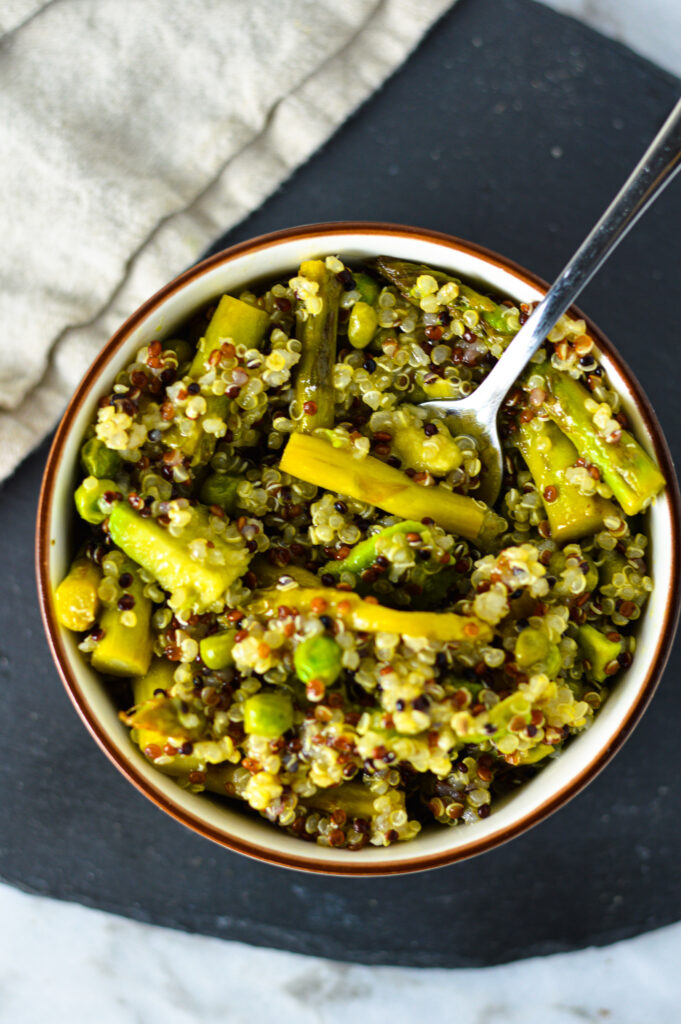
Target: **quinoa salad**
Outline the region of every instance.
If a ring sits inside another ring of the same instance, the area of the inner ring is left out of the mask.
[[[79,634],[79,650],[103,678],[143,759],[202,799],[233,800],[298,838],[351,851],[414,839],[424,827],[475,825],[589,727],[619,676],[636,658],[636,626],[653,586],[647,567],[646,508],[666,485],[659,468],[635,439],[583,321],[563,317],[506,398],[499,423],[504,451],[503,491],[493,509],[478,500],[482,466],[474,438],[450,431],[445,413],[420,402],[469,395],[492,368],[532,308],[490,295],[442,270],[381,256],[357,265],[332,255],[306,261],[286,279],[219,297],[167,340],[150,339],[110,384],[83,439],[75,500],[78,522],[73,564],[53,595],[58,622]]]

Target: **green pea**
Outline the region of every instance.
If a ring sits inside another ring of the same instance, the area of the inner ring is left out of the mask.
[[[219,632],[204,638],[200,641],[199,646],[201,659],[208,668],[215,670],[220,670],[233,664],[232,651],[236,630],[232,629],[225,631]]]
[[[115,476],[120,468],[122,460],[116,451],[110,449],[100,440],[96,437],[91,437],[81,448],[80,457],[83,468],[88,475],[98,478]]]
[[[228,515],[233,515],[237,502],[237,489],[243,477],[214,473],[207,477],[202,486],[200,493],[200,501],[207,505],[216,505],[223,509]]]
[[[377,299],[380,290],[380,286],[372,277],[363,272],[353,273],[356,288],[360,293],[362,301],[370,305],[374,305]]]
[[[296,672],[301,681],[306,684],[314,679],[321,679],[327,687],[331,685],[338,677],[341,671],[341,649],[334,639],[324,633],[307,638],[299,644],[294,653],[294,664]]]
[[[348,339],[355,348],[362,349],[370,343],[375,333],[378,323],[378,318],[375,309],[363,301],[359,301],[353,306],[348,325]]]
[[[243,707],[244,714],[243,725],[246,733],[259,735],[272,738],[278,738],[292,727],[294,714],[291,700],[287,695],[276,693],[257,693],[245,701]]]
[[[94,525],[102,523],[109,514],[109,510],[102,511],[100,501],[106,492],[117,492],[117,484],[111,479],[98,479],[94,476],[87,476],[74,493],[74,500],[78,513],[85,521]]]

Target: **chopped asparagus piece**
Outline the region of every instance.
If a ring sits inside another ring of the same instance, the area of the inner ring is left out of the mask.
[[[192,709],[186,714],[177,700],[168,700],[167,695],[174,682],[175,664],[161,658],[155,658],[146,674],[132,679],[134,708],[120,717],[127,724],[133,724],[131,738],[145,755],[154,762],[154,767],[171,776],[187,776],[189,772],[211,770],[209,766],[220,765],[233,755],[233,745],[228,736],[219,741],[204,739],[207,723],[204,717]],[[235,766],[224,764],[224,779]],[[190,753],[185,744],[192,746]],[[174,747],[175,753],[168,754]],[[169,743],[171,736],[175,742]]]
[[[323,633],[305,638],[296,648],[294,654],[294,666],[299,679],[306,684],[315,679],[320,679],[326,686],[330,686],[336,681],[342,670],[341,660],[342,654],[341,648],[333,638]]]
[[[307,319],[298,321],[297,337],[302,343],[301,359],[298,365],[295,389],[296,403],[300,414],[299,429],[306,433],[320,427],[332,428],[334,419],[335,393],[333,382],[333,368],[335,364],[339,305],[342,288],[335,275],[328,270],[322,260],[310,260],[302,263],[298,275],[318,285],[315,297],[321,301],[320,312],[307,314]]]
[[[540,368],[533,367],[533,375],[541,373],[545,380],[548,396],[545,403],[546,410],[557,425],[571,440],[582,457],[596,466],[627,515],[637,514],[665,487],[665,480],[657,465],[628,431],[620,429],[608,438],[599,432],[587,404],[593,401],[588,391],[576,380],[546,363]]]
[[[526,463],[541,496],[550,526],[552,538],[560,543],[576,540],[594,533],[602,529],[605,517],[617,516],[615,505],[598,495],[583,495],[577,486],[566,479],[566,470],[574,465],[578,455],[577,449],[553,422],[536,417],[528,422],[521,422],[515,436],[517,445]]]
[[[546,633],[539,629],[528,627],[521,631],[516,640],[515,647],[515,657],[517,665],[523,669],[528,669],[541,664],[549,678],[555,678],[562,666],[562,658],[558,646],[550,641]]]
[[[92,437],[83,444],[80,454],[81,463],[87,475],[98,478],[113,478],[122,466],[121,456],[115,451],[108,448],[98,437]]]
[[[242,541],[229,543],[221,535],[210,532],[208,509],[197,507],[191,509],[191,518],[178,538],[152,518],[143,518],[134,511],[126,501],[115,504],[108,521],[112,539],[130,557],[154,577],[163,588],[171,593],[169,603],[172,608],[183,613],[202,613],[224,601],[226,591],[247,569],[251,556]]]
[[[102,572],[89,558],[78,557],[73,562],[67,575],[57,587],[54,597],[55,609],[58,621],[63,626],[73,631],[80,632],[90,628],[94,624],[100,605],[97,589],[102,578]]]
[[[359,300],[353,307],[348,324],[348,339],[355,349],[363,349],[372,341],[378,325],[378,316],[373,306]]]
[[[215,505],[221,508],[229,515],[233,515],[237,505],[237,489],[244,477],[225,474],[213,473],[207,477],[203,484],[199,495],[201,502],[209,506]]]
[[[378,555],[377,548],[377,543],[380,539],[392,537],[396,534],[417,533],[421,535],[424,530],[423,524],[412,520],[407,520],[384,528],[365,539],[354,545],[349,554],[342,560],[333,560],[326,563],[322,570],[322,574],[329,574],[339,577],[345,572],[359,573],[373,565]]]
[[[220,670],[233,664],[232,650],[236,633],[236,629],[229,629],[208,636],[202,639],[199,645],[201,659],[208,668],[215,670]]]
[[[132,575],[132,582],[125,590],[134,600],[133,608],[122,611],[114,604],[105,609],[99,621],[99,626],[104,635],[98,642],[92,653],[92,667],[104,674],[118,676],[137,676],[146,674],[151,660],[153,643],[153,637],[150,625],[152,603],[143,593],[144,585],[139,577],[137,567],[131,562],[123,565],[122,571]]]
[[[610,676],[615,674],[619,669],[618,657],[624,650],[623,642],[610,639],[590,624],[585,624],[578,627],[577,639],[582,655],[589,663],[588,673],[591,679],[598,683],[602,683]]]
[[[99,479],[94,476],[87,476],[75,491],[74,498],[76,508],[80,516],[87,522],[94,525],[102,523],[108,515],[108,511],[101,508],[100,501],[106,493],[117,493],[117,484],[111,479]]]
[[[189,371],[190,376],[197,378],[205,374],[210,355],[225,342],[230,342],[235,345],[244,345],[247,349],[259,347],[269,326],[269,315],[260,309],[229,295],[223,295],[201,341]]]
[[[243,705],[244,715],[244,729],[247,734],[254,734],[274,739],[278,738],[290,729],[293,724],[293,705],[291,699],[287,695],[279,693],[257,693],[246,700]]]
[[[462,284],[459,279],[441,271],[422,265],[382,256],[376,259],[375,264],[380,273],[398,288],[408,301],[419,306],[421,296],[417,283],[419,277],[426,276],[432,277],[439,286],[451,283],[457,286],[459,295],[466,301],[462,304],[476,310],[493,330],[502,333],[512,333],[519,329],[518,313],[479,293],[469,286]]]
[[[314,589],[301,587],[284,591],[257,591],[248,610],[255,614],[275,614],[280,606],[309,611],[314,600],[316,607],[328,608],[330,612],[344,619],[353,629],[369,632],[387,632],[447,642],[485,642],[492,638],[492,630],[490,626],[474,617],[447,612],[439,613],[395,610],[360,598],[355,593],[329,588]]]
[[[348,450],[334,447],[327,441],[317,437],[294,434],[290,437],[279,467],[291,475],[325,488],[375,505],[388,512],[407,519],[419,520],[429,517],[445,529],[473,541],[483,548],[491,546],[506,526],[505,521],[483,503],[472,498],[456,494],[441,486],[424,487],[413,482],[407,474],[386,464],[374,457],[355,458]]]

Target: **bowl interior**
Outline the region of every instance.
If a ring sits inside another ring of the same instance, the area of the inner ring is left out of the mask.
[[[529,275],[491,255],[457,242],[416,233],[413,229],[329,228],[254,242],[250,248],[217,256],[164,290],[124,325],[96,361],[79,388],[57,436],[41,505],[42,557],[39,562],[45,619],[57,662],[72,699],[101,746],[132,781],[163,808],[211,838],[246,853],[295,867],[349,873],[381,873],[418,869],[452,861],[498,844],[544,816],[591,777],[629,730],[652,692],[654,669],[667,648],[673,617],[671,603],[675,590],[676,522],[670,488],[648,511],[648,527],[653,539],[650,568],[656,585],[639,628],[636,657],[631,668],[618,679],[609,698],[590,729],[574,739],[563,754],[517,792],[498,805],[490,817],[471,826],[452,828],[432,826],[410,843],[383,848],[369,847],[354,853],[303,843],[229,803],[187,793],[148,764],[132,743],[102,680],[89,668],[77,649],[77,637],[56,625],[49,594],[66,572],[72,552],[73,502],[80,439],[94,415],[97,402],[117,372],[132,360],[137,349],[151,340],[170,336],[186,318],[222,293],[237,290],[261,278],[274,278],[294,272],[302,260],[337,252],[349,263],[382,253],[443,267],[521,302],[539,299],[542,292]],[[636,386],[599,332],[595,331],[601,358],[638,438],[660,460],[664,453]]]

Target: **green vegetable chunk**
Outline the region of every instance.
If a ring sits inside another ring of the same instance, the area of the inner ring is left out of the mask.
[[[579,453],[572,443],[552,422],[536,417],[529,422],[520,422],[515,436],[517,445],[533,478],[543,502],[551,530],[551,537],[559,543],[576,540],[594,533],[602,528],[606,517],[617,516],[616,508],[612,503],[598,495],[583,495],[578,487],[566,478],[566,470],[575,465]]]
[[[262,341],[269,325],[269,315],[261,309],[228,295],[223,295],[201,341],[189,371],[190,376],[197,378],[205,374],[210,355],[225,342],[230,342],[235,345],[243,345],[247,348],[258,348]]]
[[[139,578],[137,566],[131,562],[123,563],[121,574],[126,573],[133,577],[131,582],[124,590],[134,601],[133,608],[121,611],[115,603],[105,608],[98,625],[103,634],[92,654],[92,667],[104,674],[118,676],[137,676],[146,674],[152,657],[153,637],[150,625],[152,603],[143,593],[145,584]]]
[[[74,496],[76,508],[80,516],[87,522],[94,525],[98,525],[106,519],[109,512],[101,507],[100,501],[107,492],[117,493],[117,484],[111,479],[98,479],[94,476],[87,476],[75,491]]]
[[[225,474],[213,473],[207,477],[203,484],[199,495],[201,502],[209,506],[215,505],[221,508],[230,516],[234,513],[237,505],[237,489],[244,477]]]
[[[121,467],[122,461],[118,453],[108,447],[96,437],[92,437],[84,443],[81,449],[80,456],[82,467],[88,475],[98,478],[114,477]]]
[[[383,276],[398,288],[407,300],[419,307],[421,296],[417,281],[422,276],[432,277],[438,285],[455,284],[458,291],[458,304],[473,310],[480,315],[492,330],[504,334],[517,331],[519,327],[518,313],[479,293],[469,286],[464,284],[457,278],[428,266],[381,256],[375,260],[376,267]]]
[[[82,556],[75,559],[67,575],[55,590],[54,603],[58,620],[62,626],[76,632],[81,632],[91,627],[96,619],[100,603],[97,591],[102,578],[101,569],[87,558]]]
[[[319,634],[307,638],[298,645],[294,654],[294,666],[299,679],[306,684],[315,679],[321,680],[326,686],[330,686],[338,677],[342,669],[341,660],[341,649],[334,639],[324,634]]]
[[[577,640],[583,657],[589,662],[588,676],[596,682],[602,683],[610,676],[615,674],[619,669],[618,657],[624,650],[623,642],[610,639],[594,627],[588,624],[584,624],[578,628]]]
[[[201,659],[208,668],[219,670],[233,664],[232,650],[236,633],[235,628],[213,634],[202,639],[199,645]]]
[[[257,693],[246,700],[243,705],[244,715],[243,723],[245,732],[272,738],[278,738],[290,729],[293,724],[293,707],[291,699],[286,694],[274,693]]]
[[[333,381],[333,371],[336,355],[337,331],[340,296],[342,288],[335,275],[329,271],[322,260],[310,260],[302,263],[298,275],[318,285],[314,298],[321,300],[321,311],[307,314],[306,320],[299,320],[296,335],[302,346],[301,358],[298,365],[295,389],[296,404],[301,415],[298,428],[306,434],[320,427],[331,428],[334,424],[335,391]],[[305,311],[305,303],[301,302],[300,309]]]
[[[210,533],[208,509],[200,507],[192,508],[190,519],[178,538],[152,518],[143,518],[125,502],[117,502],[110,515],[109,526],[112,539],[131,558],[147,570],[171,596],[169,600],[170,607],[181,612],[202,614],[214,605],[224,602],[225,593],[235,580],[246,571],[251,556],[242,541],[229,543],[220,535]],[[211,541],[212,547],[207,547],[207,540]],[[204,541],[197,545],[194,541]]]
[[[343,572],[359,573],[373,565],[378,555],[377,548],[377,542],[383,538],[390,538],[396,534],[417,533],[421,535],[424,529],[424,525],[411,519],[384,528],[353,546],[348,555],[340,561],[333,560],[326,563],[322,570],[322,574],[329,574],[340,577]]]
[[[536,628],[528,627],[521,631],[516,640],[515,649],[515,656],[516,662],[521,669],[528,669],[542,662],[547,675],[553,679],[560,671],[562,664],[562,658],[557,644],[551,643],[546,633]]]
[[[545,378],[548,395],[545,404],[546,410],[557,425],[570,439],[581,456],[598,467],[602,476],[627,515],[636,515],[665,487],[665,479],[656,464],[629,432],[620,428],[608,435],[601,433],[589,408],[590,404],[597,406],[587,390],[577,381],[546,363],[539,369],[533,369],[533,374],[540,373]]]

